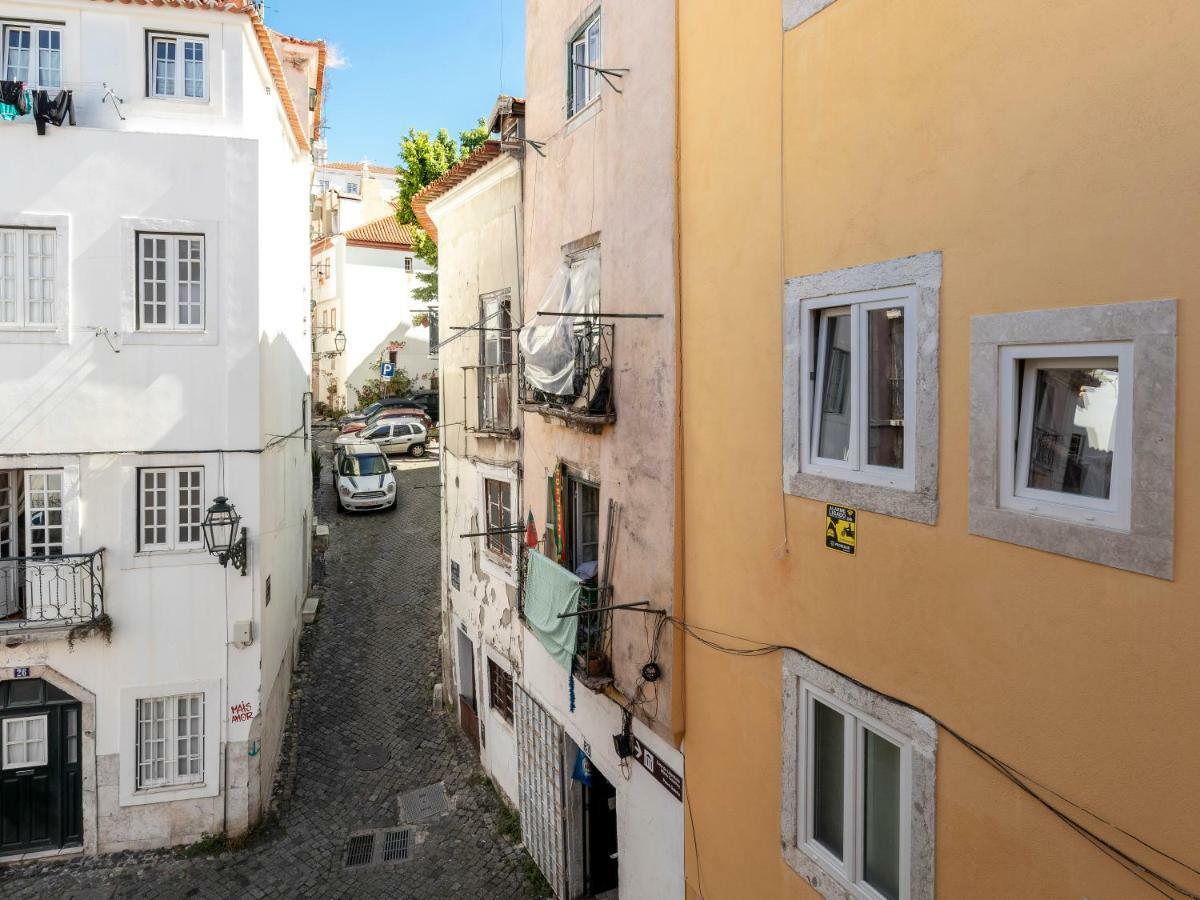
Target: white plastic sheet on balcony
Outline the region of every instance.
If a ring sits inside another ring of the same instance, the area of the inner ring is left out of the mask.
[[[559,316],[537,316],[523,327],[518,340],[524,363],[524,378],[533,388],[548,394],[570,396],[574,389],[576,340],[573,331],[576,320],[600,313],[600,268],[598,255],[590,254],[569,266],[564,264],[556,273],[537,307],[538,311],[574,314]]]

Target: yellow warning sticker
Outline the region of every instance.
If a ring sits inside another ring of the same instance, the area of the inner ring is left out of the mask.
[[[856,525],[857,510],[849,507],[827,504],[826,511],[826,547],[852,555],[855,553],[857,532]]]

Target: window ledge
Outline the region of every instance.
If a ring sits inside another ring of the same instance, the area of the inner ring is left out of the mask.
[[[590,121],[598,115],[602,108],[603,95],[598,96],[573,115],[568,118],[560,132],[563,137],[568,136],[584,124]]]
[[[572,410],[543,404],[521,404],[520,409],[525,412],[539,413],[546,420],[555,419],[563,423],[566,427],[573,428],[592,433],[600,433],[604,425],[614,423],[616,419],[616,412],[600,415],[592,415],[576,412]]]

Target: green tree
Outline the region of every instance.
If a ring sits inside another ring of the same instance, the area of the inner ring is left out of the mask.
[[[419,286],[412,291],[415,298],[426,303],[436,302],[438,295],[438,257],[436,244],[420,227],[412,207],[412,199],[426,186],[439,178],[458,162],[472,153],[486,142],[490,135],[484,119],[480,117],[476,127],[459,133],[459,141],[455,141],[443,127],[432,138],[428,132],[411,129],[401,141],[400,154],[400,187],[397,205],[397,215],[400,223],[414,226],[413,250],[416,256],[430,266],[433,271],[416,273]]]

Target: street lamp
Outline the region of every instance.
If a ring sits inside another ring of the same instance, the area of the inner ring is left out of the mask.
[[[336,352],[340,354],[345,351],[346,343],[346,337],[343,331],[339,330],[334,337],[334,345]]]
[[[239,527],[241,519],[234,506],[224,496],[218,496],[207,511],[202,527],[207,548],[210,553],[215,556],[223,567],[227,567],[231,561],[243,576],[248,575],[247,527]]]

